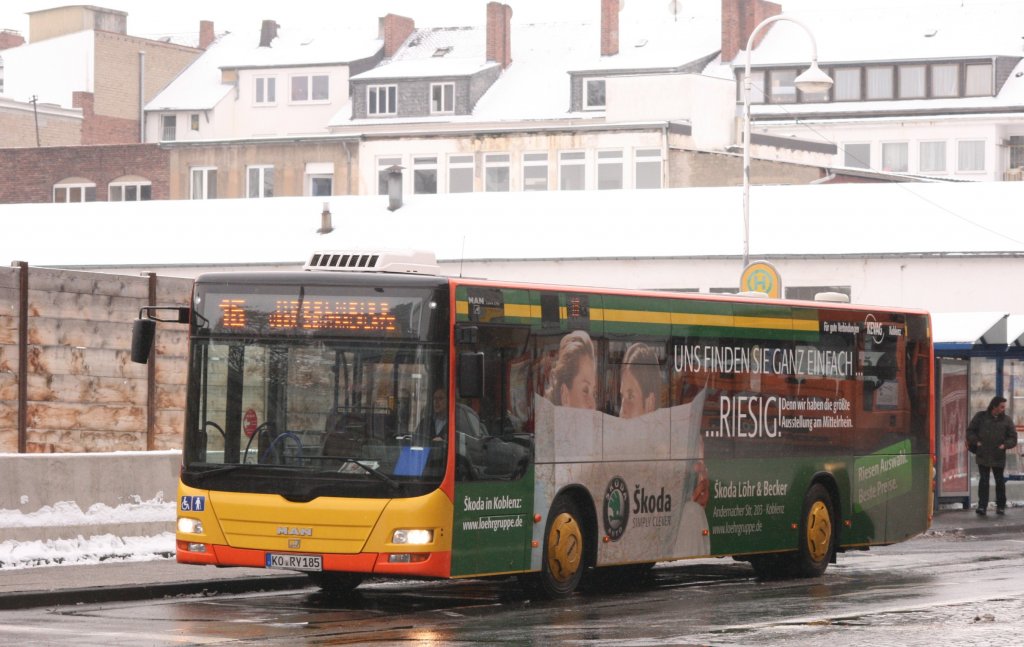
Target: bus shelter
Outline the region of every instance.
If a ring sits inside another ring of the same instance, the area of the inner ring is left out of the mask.
[[[933,313],[933,337],[936,361],[935,401],[936,405],[936,504],[962,502],[965,508],[972,506],[972,485],[976,488],[977,468],[966,448],[966,428],[973,413],[985,409],[993,396],[1000,395],[1007,398],[1007,413],[1014,421],[1019,434],[1024,428],[1024,316],[1002,312],[959,312],[955,313]],[[1009,479],[1024,480],[1024,447],[1019,446],[1008,453],[1006,471]]]

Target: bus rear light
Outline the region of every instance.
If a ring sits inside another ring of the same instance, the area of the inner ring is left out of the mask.
[[[539,524],[542,519],[542,515],[538,513],[534,515],[534,522]]]
[[[422,553],[397,553],[395,554],[390,554],[388,558],[388,563],[417,563],[424,562],[428,559],[428,554]]]
[[[206,545],[202,543],[188,543],[187,548],[188,552],[201,553],[206,553]]]

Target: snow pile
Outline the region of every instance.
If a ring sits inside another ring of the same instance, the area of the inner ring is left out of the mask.
[[[0,541],[0,570],[71,564],[94,564],[106,561],[147,561],[174,557],[174,533],[164,532],[153,536],[120,536],[105,534],[69,539],[30,541]],[[137,497],[133,502],[113,507],[98,503],[84,511],[74,502],[67,501],[44,507],[27,514],[17,510],[0,509],[0,528],[29,528],[104,525],[121,523],[168,522],[173,523],[175,519],[175,503],[158,496],[145,502]]]

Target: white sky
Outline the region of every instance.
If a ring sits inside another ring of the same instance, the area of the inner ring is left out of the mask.
[[[197,33],[200,19],[213,20],[216,32],[257,28],[263,19],[274,19],[283,27],[308,26],[333,20],[343,21],[352,27],[365,26],[370,37],[376,35],[378,17],[390,12],[414,18],[417,27],[484,25],[487,0],[375,0],[371,3],[360,0],[338,0],[328,3],[317,0],[296,0],[286,3],[275,0],[249,0],[243,5],[234,0],[176,0],[171,6],[149,0],[95,0],[82,3],[128,12],[128,34],[153,38],[163,35]],[[600,0],[506,0],[513,8],[513,21],[548,22],[572,18],[582,11],[596,19],[599,15]],[[71,1],[51,0],[1,0],[0,5],[0,28],[17,29],[28,38],[28,12],[76,3]],[[667,0],[631,0],[659,6],[667,5]]]

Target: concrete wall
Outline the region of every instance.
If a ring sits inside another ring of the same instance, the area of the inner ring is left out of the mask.
[[[181,457],[179,451],[157,451],[79,454],[0,454],[0,470],[4,484],[0,491],[0,509],[7,511],[20,511],[25,517],[16,527],[0,527],[0,539],[17,541],[69,539],[107,534],[119,536],[150,536],[174,530],[173,513]],[[124,521],[130,512],[120,511],[115,514],[85,514],[79,523],[64,525],[72,517],[59,514],[37,514],[46,507],[74,503],[84,513],[98,503],[111,508],[158,499],[168,502],[167,520],[152,520],[152,513],[136,521]]]
[[[149,289],[154,289],[154,304],[188,304],[191,287],[190,280],[161,277],[151,287],[148,278],[30,268],[0,268],[0,451],[34,453],[92,452],[180,448],[184,416],[187,333],[183,326],[159,326],[150,365],[133,364],[129,359],[132,325],[141,307],[150,303]],[[23,271],[27,271],[27,295],[22,289]],[[7,474],[0,470],[0,476],[6,484]]]

